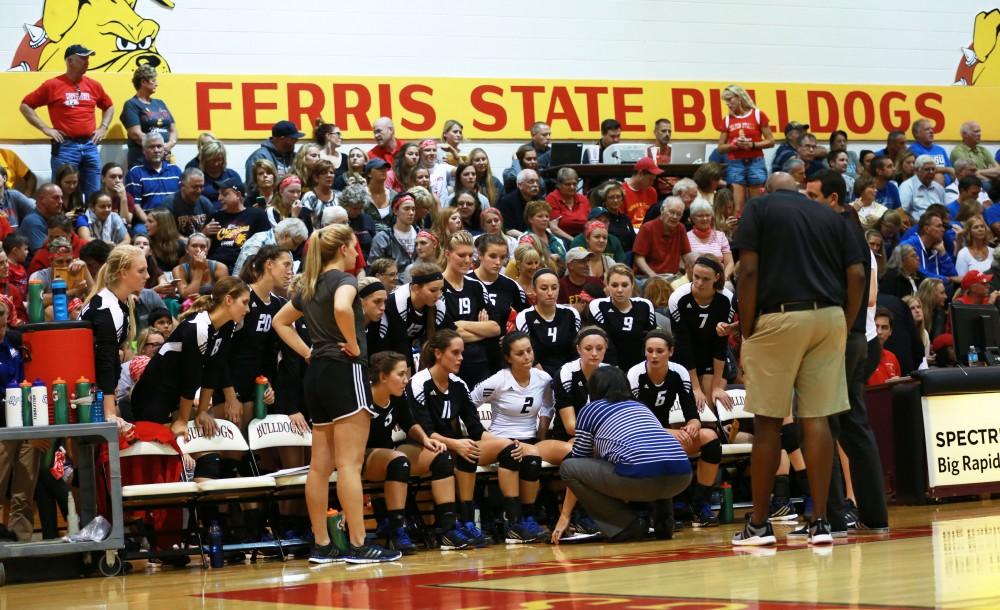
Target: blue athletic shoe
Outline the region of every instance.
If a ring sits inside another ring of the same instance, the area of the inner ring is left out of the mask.
[[[386,549],[378,545],[372,544],[368,544],[361,547],[355,547],[349,544],[347,552],[343,556],[343,561],[350,564],[362,564],[398,561],[403,554],[397,550]]]
[[[331,540],[327,545],[319,546],[314,543],[308,559],[310,563],[325,564],[343,562],[344,558]]]
[[[475,523],[470,521],[463,524],[460,524],[462,532],[468,541],[470,545],[479,548],[486,547],[492,543],[492,539],[475,526]]]

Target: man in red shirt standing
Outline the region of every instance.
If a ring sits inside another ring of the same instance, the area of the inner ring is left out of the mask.
[[[390,118],[386,117],[381,117],[374,122],[373,129],[373,134],[376,144],[373,148],[368,151],[368,158],[371,160],[378,158],[383,160],[392,165],[396,155],[406,143],[395,138],[394,126]]]
[[[679,272],[685,257],[692,251],[684,225],[680,222],[685,209],[683,201],[678,197],[671,196],[667,198],[662,207],[660,219],[642,224],[633,246],[634,262],[637,273],[649,277],[664,274],[675,274]]]
[[[651,205],[655,204],[658,198],[657,192],[653,185],[657,177],[663,173],[654,160],[648,157],[643,157],[635,163],[633,175],[626,179],[624,185],[625,213],[632,222],[635,228],[639,229],[643,222],[644,216]]]
[[[100,176],[101,162],[97,147],[106,134],[115,113],[113,102],[100,83],[85,76],[89,66],[89,58],[95,52],[79,44],[67,48],[65,55],[67,70],[65,74],[46,81],[24,98],[19,109],[30,124],[52,139],[51,168],[54,175],[59,166],[69,163],[78,166],[80,173],[80,188],[87,197],[100,188]],[[48,126],[34,110],[42,106],[47,107],[52,127]],[[95,125],[95,108],[102,109],[102,118],[100,126]]]

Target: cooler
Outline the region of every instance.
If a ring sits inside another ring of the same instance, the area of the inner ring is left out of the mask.
[[[26,379],[32,382],[37,378],[42,380],[46,385],[50,402],[49,413],[50,425],[54,424],[55,409],[52,403],[52,381],[59,377],[66,381],[68,390],[73,398],[76,382],[81,377],[85,377],[93,383],[95,379],[94,348],[93,334],[90,323],[85,321],[66,321],[26,324],[16,329],[22,333]],[[69,408],[69,423],[78,423],[77,409]]]

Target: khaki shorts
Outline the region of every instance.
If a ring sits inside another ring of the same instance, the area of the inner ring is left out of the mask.
[[[827,307],[818,310],[765,314],[758,317],[754,334],[742,344],[742,361],[746,390],[746,411],[758,415],[783,419],[792,414],[793,389],[797,399],[797,415],[805,418],[822,417],[846,411],[849,407],[845,370],[846,337],[847,331],[843,310],[839,307]]]

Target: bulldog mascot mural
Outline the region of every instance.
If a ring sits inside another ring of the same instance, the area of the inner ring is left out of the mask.
[[[90,71],[121,72],[130,73],[140,66],[148,63],[162,73],[171,71],[168,62],[157,50],[156,41],[160,26],[157,22],[140,16],[135,10],[138,0],[45,0],[41,18],[37,23],[24,25],[26,33],[13,59],[10,71],[63,71],[64,51],[71,44],[81,44],[95,52],[90,64]],[[173,0],[151,0],[161,6],[169,9],[174,7]]]

